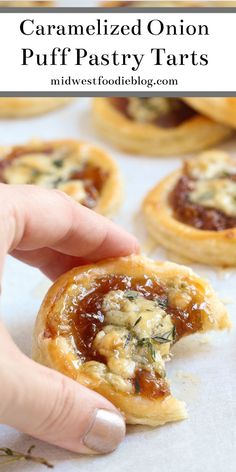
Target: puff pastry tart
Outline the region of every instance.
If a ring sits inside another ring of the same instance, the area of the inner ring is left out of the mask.
[[[220,123],[236,128],[236,97],[211,97],[213,98],[208,97],[198,98],[190,97],[192,98],[185,98],[184,101],[193,108],[200,113],[202,113],[212,119]]]
[[[68,98],[49,98],[45,97],[39,98],[30,98],[8,97],[0,97],[0,118],[22,118],[31,116],[38,115],[49,112],[53,110],[64,106],[71,102],[74,99]]]
[[[188,268],[167,262],[155,262],[140,256],[133,256],[101,262],[97,264],[74,269],[60,277],[49,291],[42,305],[37,318],[34,335],[33,357],[37,361],[61,372],[103,395],[116,405],[124,414],[128,423],[146,424],[156,426],[171,421],[180,420],[186,417],[185,404],[171,396],[170,388],[165,371],[165,361],[169,355],[171,346],[183,337],[199,331],[229,328],[230,323],[226,310],[208,283],[199,278]]]
[[[230,266],[236,266],[236,162],[228,154],[218,151],[211,151],[200,154],[199,158],[187,160],[181,170],[173,173],[160,182],[147,196],[144,201],[143,208],[148,230],[155,240],[166,248],[178,254],[198,262],[211,265]]]
[[[23,146],[10,147],[4,147],[0,148],[0,181],[9,184],[33,184],[42,186],[48,188],[56,188],[66,193],[80,203],[102,214],[109,215],[115,211],[120,202],[122,190],[121,179],[116,163],[103,151],[87,143],[83,142],[68,140],[63,141],[45,142],[35,141]]]
[[[180,154],[202,150],[217,143],[228,136],[232,133],[231,129],[225,126],[220,125],[197,113],[193,109],[189,107],[181,100],[173,98],[165,98],[161,97],[147,98],[136,97],[130,98],[122,98],[96,98],[93,103],[93,114],[96,127],[103,136],[113,144],[122,150],[133,153],[154,156]]]

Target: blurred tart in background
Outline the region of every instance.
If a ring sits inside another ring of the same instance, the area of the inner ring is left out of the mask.
[[[37,115],[43,114],[54,110],[55,109],[60,108],[72,102],[74,100],[70,98],[51,98],[43,97],[31,98],[23,97],[25,98],[17,97],[0,97],[0,118],[22,118]]]
[[[96,98],[93,102],[93,116],[96,127],[102,136],[120,149],[127,152],[146,155],[155,156],[179,155],[203,150],[216,144],[232,134],[231,128],[217,123],[197,112],[192,108],[185,104],[182,100],[174,98],[157,97],[145,98],[140,97],[124,98],[118,97],[116,98]]]
[[[36,141],[23,145],[0,148],[0,181],[7,184],[29,184],[38,185],[48,188],[55,188],[64,192],[81,204],[102,214],[109,216],[115,212],[122,198],[122,187],[120,174],[117,166],[110,156],[100,149],[86,142],[69,140],[47,142]]]
[[[167,249],[183,257],[196,262],[210,265],[227,267],[236,265],[236,161],[229,155],[221,151],[212,150],[201,154],[200,156],[189,159],[183,164],[182,168],[166,177],[149,192],[143,203],[143,211],[148,231],[155,241]]]

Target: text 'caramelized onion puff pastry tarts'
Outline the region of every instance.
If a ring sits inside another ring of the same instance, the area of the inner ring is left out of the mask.
[[[102,214],[109,216],[116,210],[122,198],[122,184],[120,174],[117,166],[110,156],[100,149],[88,143],[84,142],[69,140],[47,142],[34,141],[27,144],[13,147],[0,147],[0,181],[9,184],[31,184],[38,185],[48,188],[56,188],[64,192],[81,204]]]
[[[93,114],[95,125],[102,136],[117,147],[127,152],[152,156],[180,154],[203,150],[219,142],[229,136],[232,132],[231,128],[219,124],[197,113],[180,99],[159,97],[149,98],[131,97],[133,98],[122,98],[96,98],[93,102]]]
[[[222,97],[211,97],[213,98],[206,97],[200,98],[196,97],[187,98],[183,99],[186,103],[193,107],[196,110],[201,113],[202,113],[210,118],[215,120],[220,123],[236,128],[236,97],[230,97],[226,98]]]
[[[188,268],[168,262],[155,262],[141,256],[131,256],[106,261],[93,265],[76,268],[60,277],[46,295],[38,315],[35,327],[33,346],[33,356],[36,361],[59,371],[103,395],[112,402],[124,413],[127,423],[150,425],[154,426],[186,418],[185,404],[172,396],[165,370],[165,361],[169,356],[171,346],[183,337],[201,331],[230,328],[230,322],[225,308],[207,282],[199,278]]]
[[[72,102],[74,100],[70,98],[49,98],[45,97],[39,98],[30,98],[8,97],[10,98],[0,97],[0,118],[21,118],[33,116],[43,114],[54,110],[55,109],[60,108]]]
[[[143,209],[148,230],[154,239],[164,247],[178,254],[200,263],[224,266],[236,266],[236,161],[227,154],[220,151],[209,151],[201,154],[198,158],[193,158],[186,161],[181,169],[164,178],[154,189],[150,191],[143,203]]]

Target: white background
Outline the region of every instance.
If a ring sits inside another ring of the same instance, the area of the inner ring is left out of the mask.
[[[235,366],[236,352],[236,332],[235,327],[231,333],[220,333],[189,338],[175,345],[173,360],[167,364],[168,375],[171,379],[172,391],[181,399],[186,401],[190,418],[184,422],[170,424],[154,429],[138,427],[129,427],[126,439],[115,453],[103,457],[87,458],[67,452],[15,432],[7,428],[0,427],[0,445],[6,445],[19,450],[25,450],[32,444],[36,444],[36,453],[44,456],[55,464],[55,472],[126,472],[130,471],[139,472],[235,472],[236,452],[235,448],[236,440],[236,370]],[[44,116],[26,120],[0,121],[0,136],[1,144],[23,143],[34,137],[45,139],[83,138],[102,146],[116,159],[124,176],[125,190],[125,198],[119,213],[115,218],[116,222],[135,234],[141,241],[145,252],[155,258],[173,258],[173,255],[149,245],[139,210],[143,198],[149,189],[163,176],[180,166],[181,158],[150,158],[143,156],[126,155],[117,151],[98,136],[91,123],[90,99],[79,99],[73,105]],[[30,355],[31,347],[31,335],[36,314],[49,283],[38,271],[9,258],[6,265],[2,291],[2,314],[14,338],[23,351]],[[227,302],[233,322],[236,322],[235,301],[236,271],[230,270],[208,269],[202,266],[192,266],[199,274],[209,277],[222,299]],[[20,463],[5,469],[8,472],[43,472],[44,468],[30,464]],[[223,149],[231,150],[236,158],[236,140],[221,145]]]
[[[157,37],[145,34],[147,22],[152,19],[154,14],[118,13],[110,15],[104,13],[96,14],[48,14],[30,14],[0,14],[0,60],[1,64],[0,85],[0,91],[65,91],[107,91],[111,90],[128,91],[133,90],[143,92],[149,90],[156,91],[235,91],[235,72],[236,14],[208,14],[204,13],[190,14],[157,14],[156,16],[169,24],[177,24],[182,17],[186,24],[208,24],[210,36],[166,36],[162,35]],[[111,53],[115,50],[121,53],[142,53],[147,55],[138,72],[132,72],[131,66],[116,67],[111,65],[107,67],[89,66],[87,59],[83,62],[83,66],[74,66],[75,54],[71,53],[68,66],[37,66],[35,57],[29,66],[21,66],[22,56],[21,48],[31,48],[37,53],[50,53],[54,47],[86,48],[89,53],[96,53],[99,57],[103,53]],[[95,36],[78,37],[46,36],[23,36],[20,32],[19,27],[20,21],[26,18],[35,18],[35,24],[75,24],[79,23],[90,24],[98,17],[109,18],[116,23],[134,24],[137,18],[142,16],[144,36],[121,36],[117,37]],[[145,78],[178,79],[178,86],[158,86],[152,89],[141,87],[122,86],[119,90],[117,86],[90,86],[86,87],[70,86],[51,87],[50,79],[70,76],[75,77],[85,78],[103,75],[112,78],[119,74],[130,78],[131,74]],[[209,66],[194,66],[190,65],[182,66],[155,66],[153,57],[148,52],[155,47],[165,48],[167,52],[179,55],[179,53],[190,53],[194,50],[199,53],[207,53],[209,58]]]

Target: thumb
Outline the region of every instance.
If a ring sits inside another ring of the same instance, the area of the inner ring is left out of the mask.
[[[0,381],[4,386],[0,394],[0,422],[13,427],[23,432],[45,441],[72,451],[87,454],[113,452],[125,436],[125,424],[124,419],[111,403],[98,394],[84,387],[78,383],[58,373],[40,365],[29,359],[16,349],[11,349],[11,356],[6,358],[6,350],[1,361]]]

